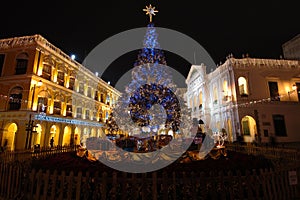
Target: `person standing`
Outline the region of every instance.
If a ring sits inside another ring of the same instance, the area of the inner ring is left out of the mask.
[[[50,141],[50,147],[53,148],[54,146],[54,137],[52,137]]]

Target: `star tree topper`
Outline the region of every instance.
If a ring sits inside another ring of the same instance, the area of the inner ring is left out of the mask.
[[[154,15],[157,15],[155,13],[159,11],[154,9],[156,8],[154,7],[152,7],[151,3],[148,7],[147,5],[145,9],[142,10],[146,12],[146,15],[149,15],[150,20],[150,24],[152,21],[152,15],[156,16]]]

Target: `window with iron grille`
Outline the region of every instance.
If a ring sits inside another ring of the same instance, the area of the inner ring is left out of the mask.
[[[57,80],[59,85],[64,86],[64,73],[65,72],[59,71],[57,75]]]
[[[21,106],[22,98],[22,94],[20,93],[18,94],[11,94],[9,100],[9,110],[20,110]]]
[[[50,65],[46,64],[44,64],[43,67],[42,77],[48,80],[51,80],[51,75],[52,67]]]
[[[88,110],[86,110],[85,115],[85,119],[88,119],[89,121],[90,117],[90,111]]]
[[[72,90],[74,89],[75,79],[74,77],[70,77],[69,84],[69,89]]]
[[[53,113],[57,115],[60,115],[61,113],[61,102],[59,101],[54,101],[54,112]]]
[[[79,107],[75,110],[77,111],[76,114],[76,118],[82,118],[82,109],[83,108]]]
[[[66,112],[66,116],[71,117],[72,117],[72,105],[71,104],[67,104]]]
[[[47,112],[48,100],[46,97],[38,97],[38,112],[46,113]]]
[[[15,71],[16,69],[16,75],[22,74],[26,74],[27,69],[28,61],[27,59],[17,59],[16,67]]]

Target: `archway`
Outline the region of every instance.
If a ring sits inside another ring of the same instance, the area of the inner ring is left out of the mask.
[[[31,145],[41,144],[41,140],[42,128],[40,124],[35,125],[37,126],[35,129],[36,132],[32,133],[32,143]]]
[[[255,119],[253,117],[246,115],[248,116],[243,117],[241,121],[242,128],[242,132],[244,139],[245,142],[253,142],[254,138],[255,140],[255,135],[257,134],[257,130],[256,123]]]
[[[228,119],[227,122],[228,131],[227,129],[228,135],[228,141],[232,142],[233,140],[233,136],[232,131],[233,133],[232,128],[232,124],[231,119]]]
[[[68,126],[67,125],[64,129],[63,139],[62,144],[63,146],[67,146],[70,145],[71,139],[71,128]]]
[[[77,126],[74,131],[74,144],[76,145],[80,145],[81,141],[80,143],[81,138],[80,135],[80,130]]]
[[[101,127],[102,128],[97,128],[97,133],[98,131],[97,137],[104,138],[106,137],[105,130],[105,129]]]
[[[96,129],[94,128],[92,128],[91,131],[90,137],[97,137]]]
[[[18,128],[16,124],[15,123],[12,123],[8,124],[5,128],[4,135],[3,133],[3,138],[1,144],[1,146],[3,146],[5,150],[9,150],[11,151],[15,149],[15,133],[16,133]]]
[[[54,140],[54,146],[60,145],[59,144],[59,129],[56,125],[52,125],[50,129],[50,135],[48,139],[48,144],[50,144],[50,140],[53,136]]]
[[[82,137],[81,143],[84,145],[82,146],[86,146],[86,140],[90,135],[90,129],[86,127],[83,129],[83,133],[81,139]]]

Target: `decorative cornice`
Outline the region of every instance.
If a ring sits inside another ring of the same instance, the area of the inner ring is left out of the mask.
[[[258,69],[284,69],[289,70],[300,69],[300,61],[294,60],[273,59],[266,59],[250,58],[246,58],[240,59],[230,58],[228,62],[231,62],[231,64],[234,68],[241,69],[246,69],[250,67],[255,67]]]

